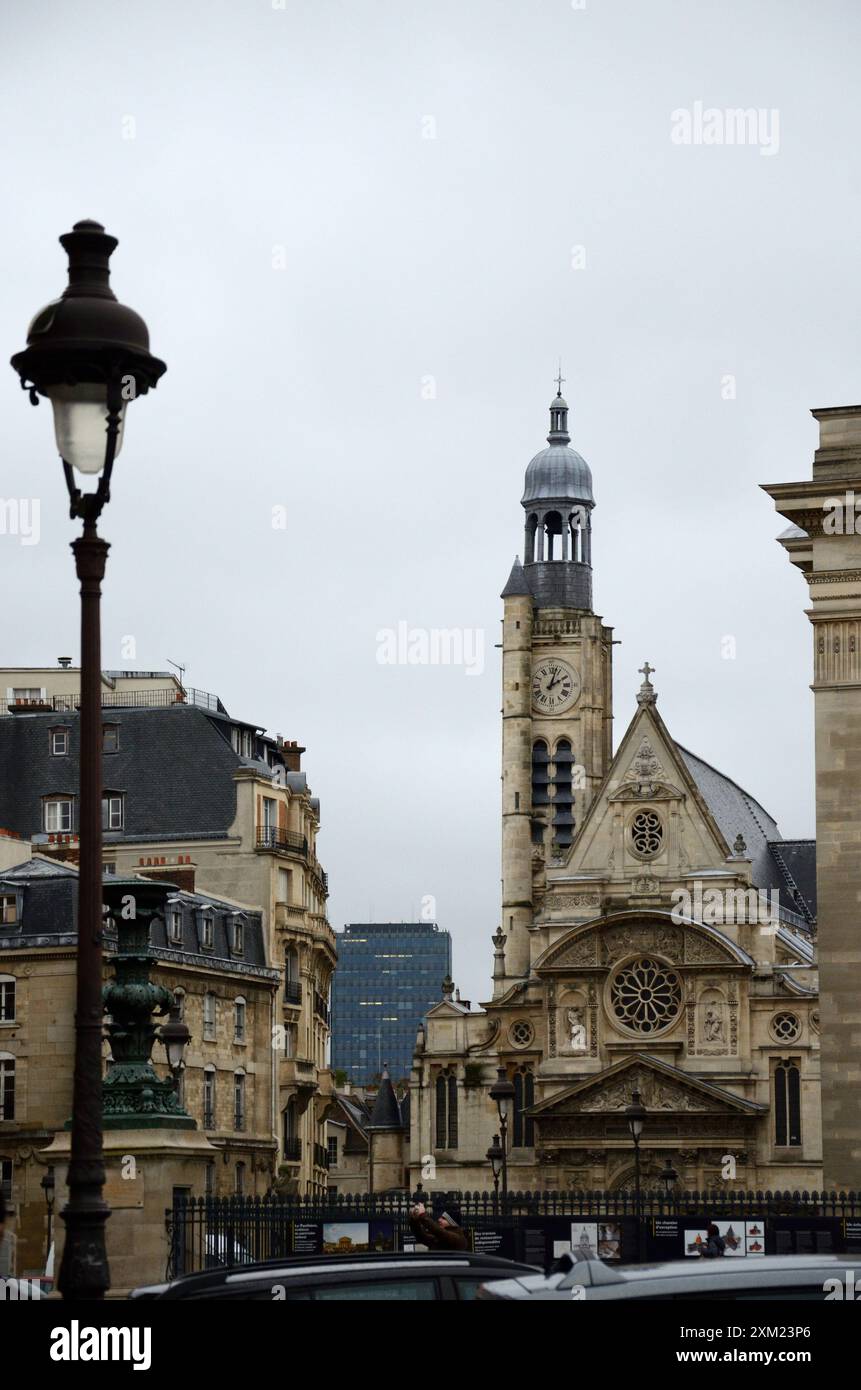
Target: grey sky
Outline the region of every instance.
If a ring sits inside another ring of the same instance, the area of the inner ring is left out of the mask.
[[[789,836],[813,834],[811,666],[805,586],[773,539],[783,525],[757,484],[807,475],[817,435],[808,408],[858,401],[859,8],[849,1],[724,0],[720,3],[540,0],[317,0],[58,4],[6,7],[0,24],[5,358],[23,345],[28,318],[66,282],[57,236],[81,217],[98,217],[120,240],[112,277],[119,297],[143,313],[169,371],[156,392],[132,408],[103,534],[113,543],[105,589],[104,665],[164,668],[167,656],[187,662],[187,682],[219,693],[230,711],[307,744],[306,769],[324,808],[320,855],[331,876],[331,922],[416,916],[426,894],[454,936],[455,978],[473,1000],[487,997],[499,892],[499,594],[522,539],[522,472],[544,440],[557,356],[562,355],[574,442],[594,470],[596,607],[616,629],[616,740],[631,718],[643,658],[653,662],[660,709],[675,737],[755,793]],[[10,368],[0,379],[3,496],[41,499],[40,544],[0,535],[4,663],[39,664],[78,650],[78,610],[62,481],[46,405],[31,411]],[[404,620],[413,627],[484,629],[487,670],[378,665],[375,634]],[[779,111],[779,147],[675,145],[670,113],[697,103]],[[287,507],[287,530],[272,529],[275,506]],[[135,636],[136,661],[123,660],[121,639]],[[736,400],[721,397],[725,375],[736,377]],[[736,638],[736,660],[722,659],[724,637]]]

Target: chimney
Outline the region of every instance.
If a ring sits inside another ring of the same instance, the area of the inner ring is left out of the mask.
[[[306,751],[305,747],[298,745],[297,741],[293,740],[284,742],[282,750],[285,764],[288,770],[294,772],[299,772],[301,769],[301,756]]]

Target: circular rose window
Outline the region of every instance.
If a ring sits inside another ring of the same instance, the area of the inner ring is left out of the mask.
[[[610,992],[612,1007],[619,1021],[633,1031],[645,1034],[653,1034],[667,1027],[679,1016],[682,1000],[682,986],[679,976],[672,970],[653,958],[643,957],[621,968],[613,979]]]
[[[654,811],[640,811],[634,817],[631,823],[631,837],[634,848],[639,855],[646,858],[652,857],[658,853],[662,846],[663,829],[660,817]]]
[[[531,1023],[525,1020],[521,1020],[514,1023],[511,1028],[509,1036],[513,1044],[517,1046],[527,1046],[532,1042],[534,1035],[534,1031]]]
[[[797,1016],[790,1012],[782,1012],[775,1015],[771,1021],[771,1028],[772,1034],[779,1042],[790,1042],[796,1040],[801,1034],[801,1025]]]

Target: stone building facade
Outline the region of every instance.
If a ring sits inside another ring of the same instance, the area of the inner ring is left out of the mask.
[[[824,1172],[828,1188],[861,1191],[861,956],[858,945],[858,903],[861,898],[861,817],[858,792],[858,769],[861,762],[861,437],[861,405],[813,410],[820,434],[810,479],[764,486],[778,510],[791,524],[778,538],[793,565],[799,569],[808,583],[810,606],[806,611],[813,628],[813,689],[815,701],[817,859],[822,1033],[822,1097]]]
[[[641,1150],[648,1184],[670,1160],[683,1187],[816,1188],[822,1179],[819,1098],[819,1008],[815,954],[815,844],[783,840],[773,818],[747,791],[675,742],[658,711],[648,662],[628,728],[612,754],[612,631],[592,609],[592,476],[586,461],[569,446],[567,406],[560,393],[552,403],[548,446],[529,463],[524,491],[525,563],[516,562],[503,594],[502,827],[502,923],[494,937],[493,998],[477,1012],[455,998],[450,980],[419,1033],[411,1084],[410,1181],[456,1189],[488,1187],[487,1150],[500,1125],[489,1090],[501,1066],[515,1087],[514,1113],[509,1125],[509,1186],[513,1189],[622,1188],[632,1181],[633,1153],[623,1112],[637,1089],[648,1112]]]
[[[276,1167],[276,1078],[271,1044],[280,974],[267,966],[261,913],[202,893],[170,893],[164,920],[155,922],[150,937],[155,960],[151,978],[177,997],[191,1035],[179,1097],[197,1129],[180,1137],[182,1185],[195,1195],[264,1194],[271,1189]],[[45,1267],[48,1212],[40,1183],[48,1165],[64,1161],[55,1151],[71,1114],[74,1055],[77,887],[76,869],[37,855],[0,873],[3,920],[0,926],[0,1065],[4,1069],[0,1102],[0,1164],[14,1218],[17,1272]],[[164,1207],[170,1205],[172,1189],[160,1190],[161,1171],[177,1173],[176,1154],[170,1155],[169,1134],[143,1132],[123,1136],[122,1154],[136,1156],[141,1180],[110,1182],[107,1200],[115,1210],[108,1232],[110,1250],[115,1252],[122,1211],[143,1208],[143,1190],[157,1188],[152,1251],[145,1251],[146,1236],[140,1231],[132,1283],[163,1276],[166,1254]],[[104,982],[113,978],[116,940],[106,932]],[[169,1076],[162,1047],[155,1046],[153,1060],[159,1077]],[[58,1211],[65,1201],[65,1189],[57,1182]],[[106,1075],[111,1063],[109,1044],[105,1041]],[[115,1137],[106,1129],[106,1149]]]
[[[164,673],[108,672],[103,680],[104,867],[107,874],[160,876],[188,891],[206,893],[261,910],[267,964],[279,972],[280,986],[268,1055],[276,1058],[277,1097],[274,1131],[278,1144],[277,1160],[293,1190],[310,1193],[326,1190],[325,1109],[333,1089],[328,1057],[331,980],[336,962],[336,938],[325,914],[329,882],[316,854],[321,809],[301,766],[303,748],[230,716],[218,696],[186,688]],[[0,705],[0,826],[36,842],[39,853],[67,862],[77,862],[78,725],[76,671],[63,669],[58,678],[8,669],[8,699]]]

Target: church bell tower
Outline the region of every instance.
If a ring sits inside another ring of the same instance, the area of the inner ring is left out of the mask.
[[[590,466],[570,445],[567,404],[561,394],[562,374],[551,406],[547,445],[527,466],[522,504],[525,513],[524,562],[516,559],[503,593],[502,817],[502,932],[505,936],[504,971],[495,971],[496,996],[530,973],[530,931],[538,908],[536,886],[546,863],[563,864],[612,756],[612,632],[592,610],[592,514],[595,507]]]

